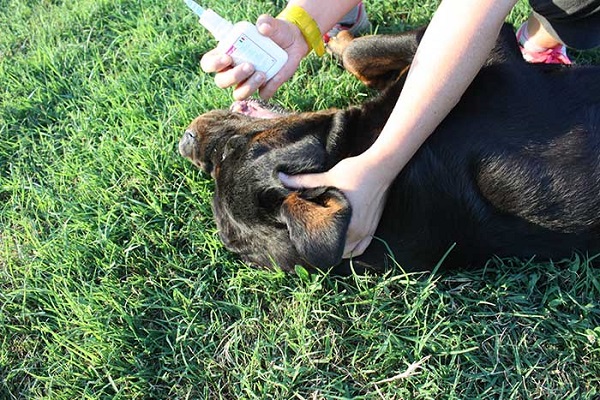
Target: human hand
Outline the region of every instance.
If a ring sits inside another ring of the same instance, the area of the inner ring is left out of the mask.
[[[366,167],[357,162],[357,157],[343,159],[327,172],[316,174],[290,175],[280,174],[280,179],[285,186],[293,189],[308,188],[313,188],[321,186],[332,186],[342,190],[350,202],[352,209],[352,215],[347,234],[343,257],[348,258],[362,254],[370,244],[380,220],[384,207],[389,182],[376,178],[376,168]]]
[[[308,53],[310,49],[298,27],[290,22],[267,15],[261,15],[258,19],[256,24],[258,30],[261,34],[270,38],[288,53],[288,59],[286,63],[276,75],[266,83],[264,72],[255,71],[253,64],[244,63],[234,66],[231,57],[213,49],[202,56],[200,64],[202,69],[208,73],[216,73],[215,78],[216,85],[221,88],[235,87],[233,94],[234,99],[243,100],[259,90],[259,95],[264,99],[270,98],[280,86],[292,76],[297,69],[302,58]]]

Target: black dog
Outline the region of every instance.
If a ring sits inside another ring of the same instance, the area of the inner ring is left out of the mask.
[[[523,61],[511,26],[504,26],[490,57],[458,104],[397,177],[389,191],[387,203],[375,239],[364,254],[351,260],[353,268],[383,268],[391,256],[406,270],[432,269],[451,248],[442,266],[446,267],[480,266],[493,256],[558,260],[571,256],[575,250],[591,253],[600,253],[600,68],[595,66],[573,67],[529,64]],[[179,143],[180,152],[216,179],[216,191],[212,206],[224,245],[250,263],[292,270],[297,263],[309,267],[328,268],[337,265],[340,272],[348,272],[348,262],[340,263],[351,210],[343,194],[337,188],[328,187],[291,192],[277,179],[279,170],[289,174],[325,171],[343,158],[361,153],[375,141],[389,115],[403,85],[406,72],[422,34],[421,30],[394,35],[369,36],[341,43],[335,51],[347,69],[370,86],[385,90],[376,98],[357,108],[285,115],[272,119],[259,119],[228,111],[212,111],[194,120]]]

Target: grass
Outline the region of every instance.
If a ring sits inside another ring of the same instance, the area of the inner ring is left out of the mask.
[[[406,275],[399,268],[384,276],[335,278],[325,275],[297,276],[250,269],[225,250],[218,239],[210,210],[211,182],[177,154],[176,145],[181,132],[194,115],[230,104],[230,92],[215,88],[211,77],[199,71],[198,58],[215,44],[179,0],[0,0],[0,199],[0,399],[288,399],[592,399],[600,397],[600,270],[582,255],[556,264],[494,260],[477,271],[436,274]],[[288,109],[309,110],[360,102],[368,92],[328,60],[308,57],[298,74],[277,94],[276,101]],[[369,1],[370,16],[380,32],[399,30],[425,22],[430,17],[436,1]],[[284,1],[205,1],[206,5],[234,20],[253,20],[262,12],[276,12]],[[580,63],[600,62],[598,52],[576,53]],[[529,11],[522,2],[509,17],[514,22],[522,21]]]

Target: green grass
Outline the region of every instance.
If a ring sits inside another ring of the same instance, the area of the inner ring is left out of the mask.
[[[385,276],[335,278],[324,275],[301,277],[250,269],[225,250],[218,239],[210,210],[211,182],[177,154],[176,147],[181,132],[195,115],[230,104],[230,93],[216,88],[211,77],[199,71],[198,58],[215,44],[180,0],[0,0],[0,323],[0,399],[291,399],[474,399],[591,399],[600,397],[600,270],[581,257],[559,263],[492,261],[485,268],[469,273],[406,275],[398,269]],[[326,58],[309,57],[295,78],[280,90],[275,100],[285,107],[300,111],[361,102],[368,92]],[[403,29],[426,22],[436,1],[369,1],[369,12],[380,33]],[[210,1],[203,2],[233,20],[254,20],[261,12],[276,12],[284,1]],[[577,62],[599,62],[598,52],[577,52]],[[510,16],[512,22],[522,21],[529,11],[522,2]]]

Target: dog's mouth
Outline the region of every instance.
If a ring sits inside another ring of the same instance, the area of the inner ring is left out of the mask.
[[[235,101],[230,107],[230,111],[248,116],[254,118],[269,119],[283,117],[292,114],[279,106],[272,104],[262,100],[254,99],[246,99],[248,100]]]

